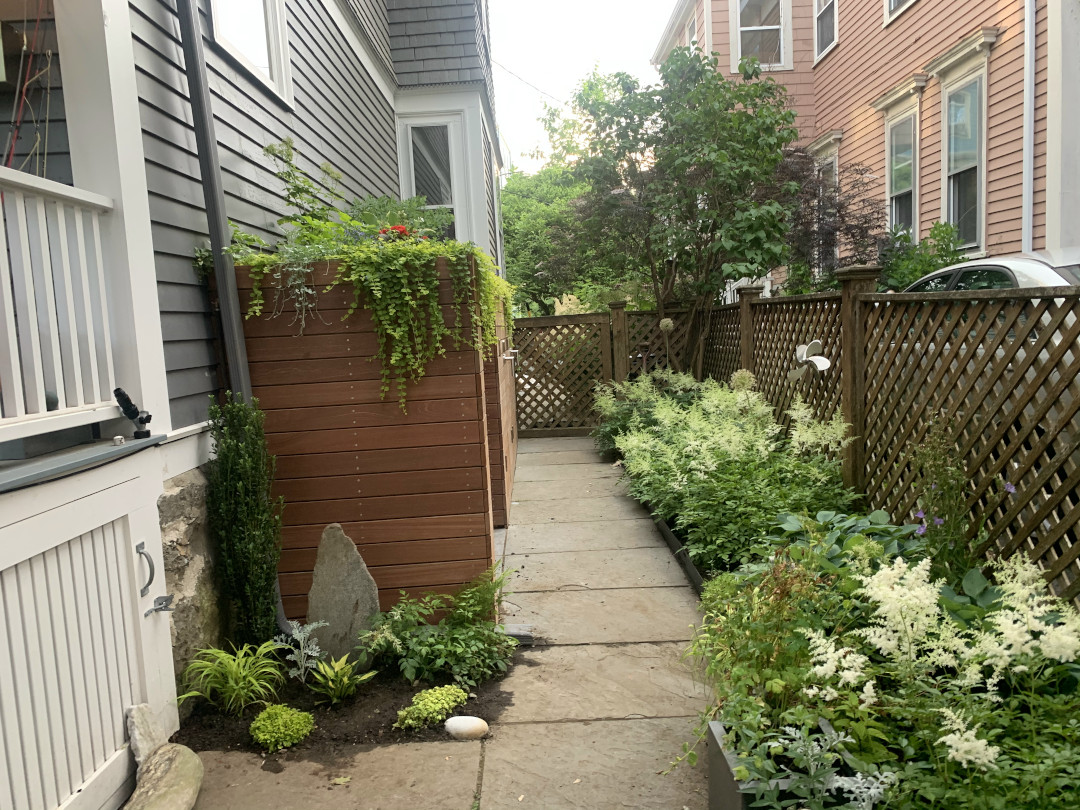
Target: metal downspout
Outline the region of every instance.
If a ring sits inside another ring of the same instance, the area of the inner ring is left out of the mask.
[[[251,401],[252,393],[238,292],[233,264],[225,249],[231,243],[231,232],[226,212],[202,39],[197,7],[194,0],[176,0],[186,73],[212,253],[230,388],[247,402]],[[286,633],[292,634],[283,609],[279,580],[275,579],[276,610],[279,629]]]
[[[1035,78],[1036,46],[1037,0],[1025,0],[1024,35],[1023,131],[1022,160],[1022,241],[1021,248],[1024,253],[1033,253],[1034,131]]]

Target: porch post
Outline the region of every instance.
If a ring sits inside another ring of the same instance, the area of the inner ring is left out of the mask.
[[[129,6],[127,0],[55,0],[58,46],[63,72],[64,96],[74,183],[76,187],[111,197],[115,209],[101,220],[107,274],[110,317],[118,327],[112,331],[116,378],[112,385],[126,388],[139,405],[152,413],[154,432],[169,433],[171,425],[157,287]]]
[[[849,424],[853,440],[844,451],[842,462],[844,483],[861,495],[865,487],[865,312],[859,296],[874,292],[881,270],[879,266],[853,266],[836,271],[841,285],[841,334],[842,338],[841,361],[841,409],[844,420]]]

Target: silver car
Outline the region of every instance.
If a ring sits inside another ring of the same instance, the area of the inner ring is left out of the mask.
[[[1080,247],[1056,251],[1044,251],[1033,254],[1021,254],[968,261],[948,267],[925,276],[904,290],[904,292],[932,292],[1054,287],[1080,285]]]

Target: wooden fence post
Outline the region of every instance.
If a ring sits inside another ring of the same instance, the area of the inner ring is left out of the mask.
[[[764,290],[763,286],[746,286],[738,288],[738,298],[740,306],[740,361],[739,368],[754,372],[753,352],[753,322],[751,305],[753,301],[760,298]]]
[[[627,301],[610,302],[613,361],[613,378],[615,382],[624,382],[629,376],[629,340],[626,309]]]
[[[858,296],[874,292],[882,268],[868,265],[844,268],[837,271],[836,275],[841,284],[841,410],[843,418],[850,426],[853,439],[844,452],[842,466],[844,482],[862,496],[865,489],[865,381],[865,314]]]

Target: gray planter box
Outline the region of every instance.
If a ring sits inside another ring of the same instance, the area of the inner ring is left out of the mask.
[[[736,755],[724,749],[721,744],[725,732],[722,723],[714,721],[709,723],[707,737],[707,753],[709,810],[748,810],[755,799],[756,782],[740,782],[735,778],[734,771],[738,764]],[[772,786],[782,788],[787,785],[788,779],[772,781]]]

